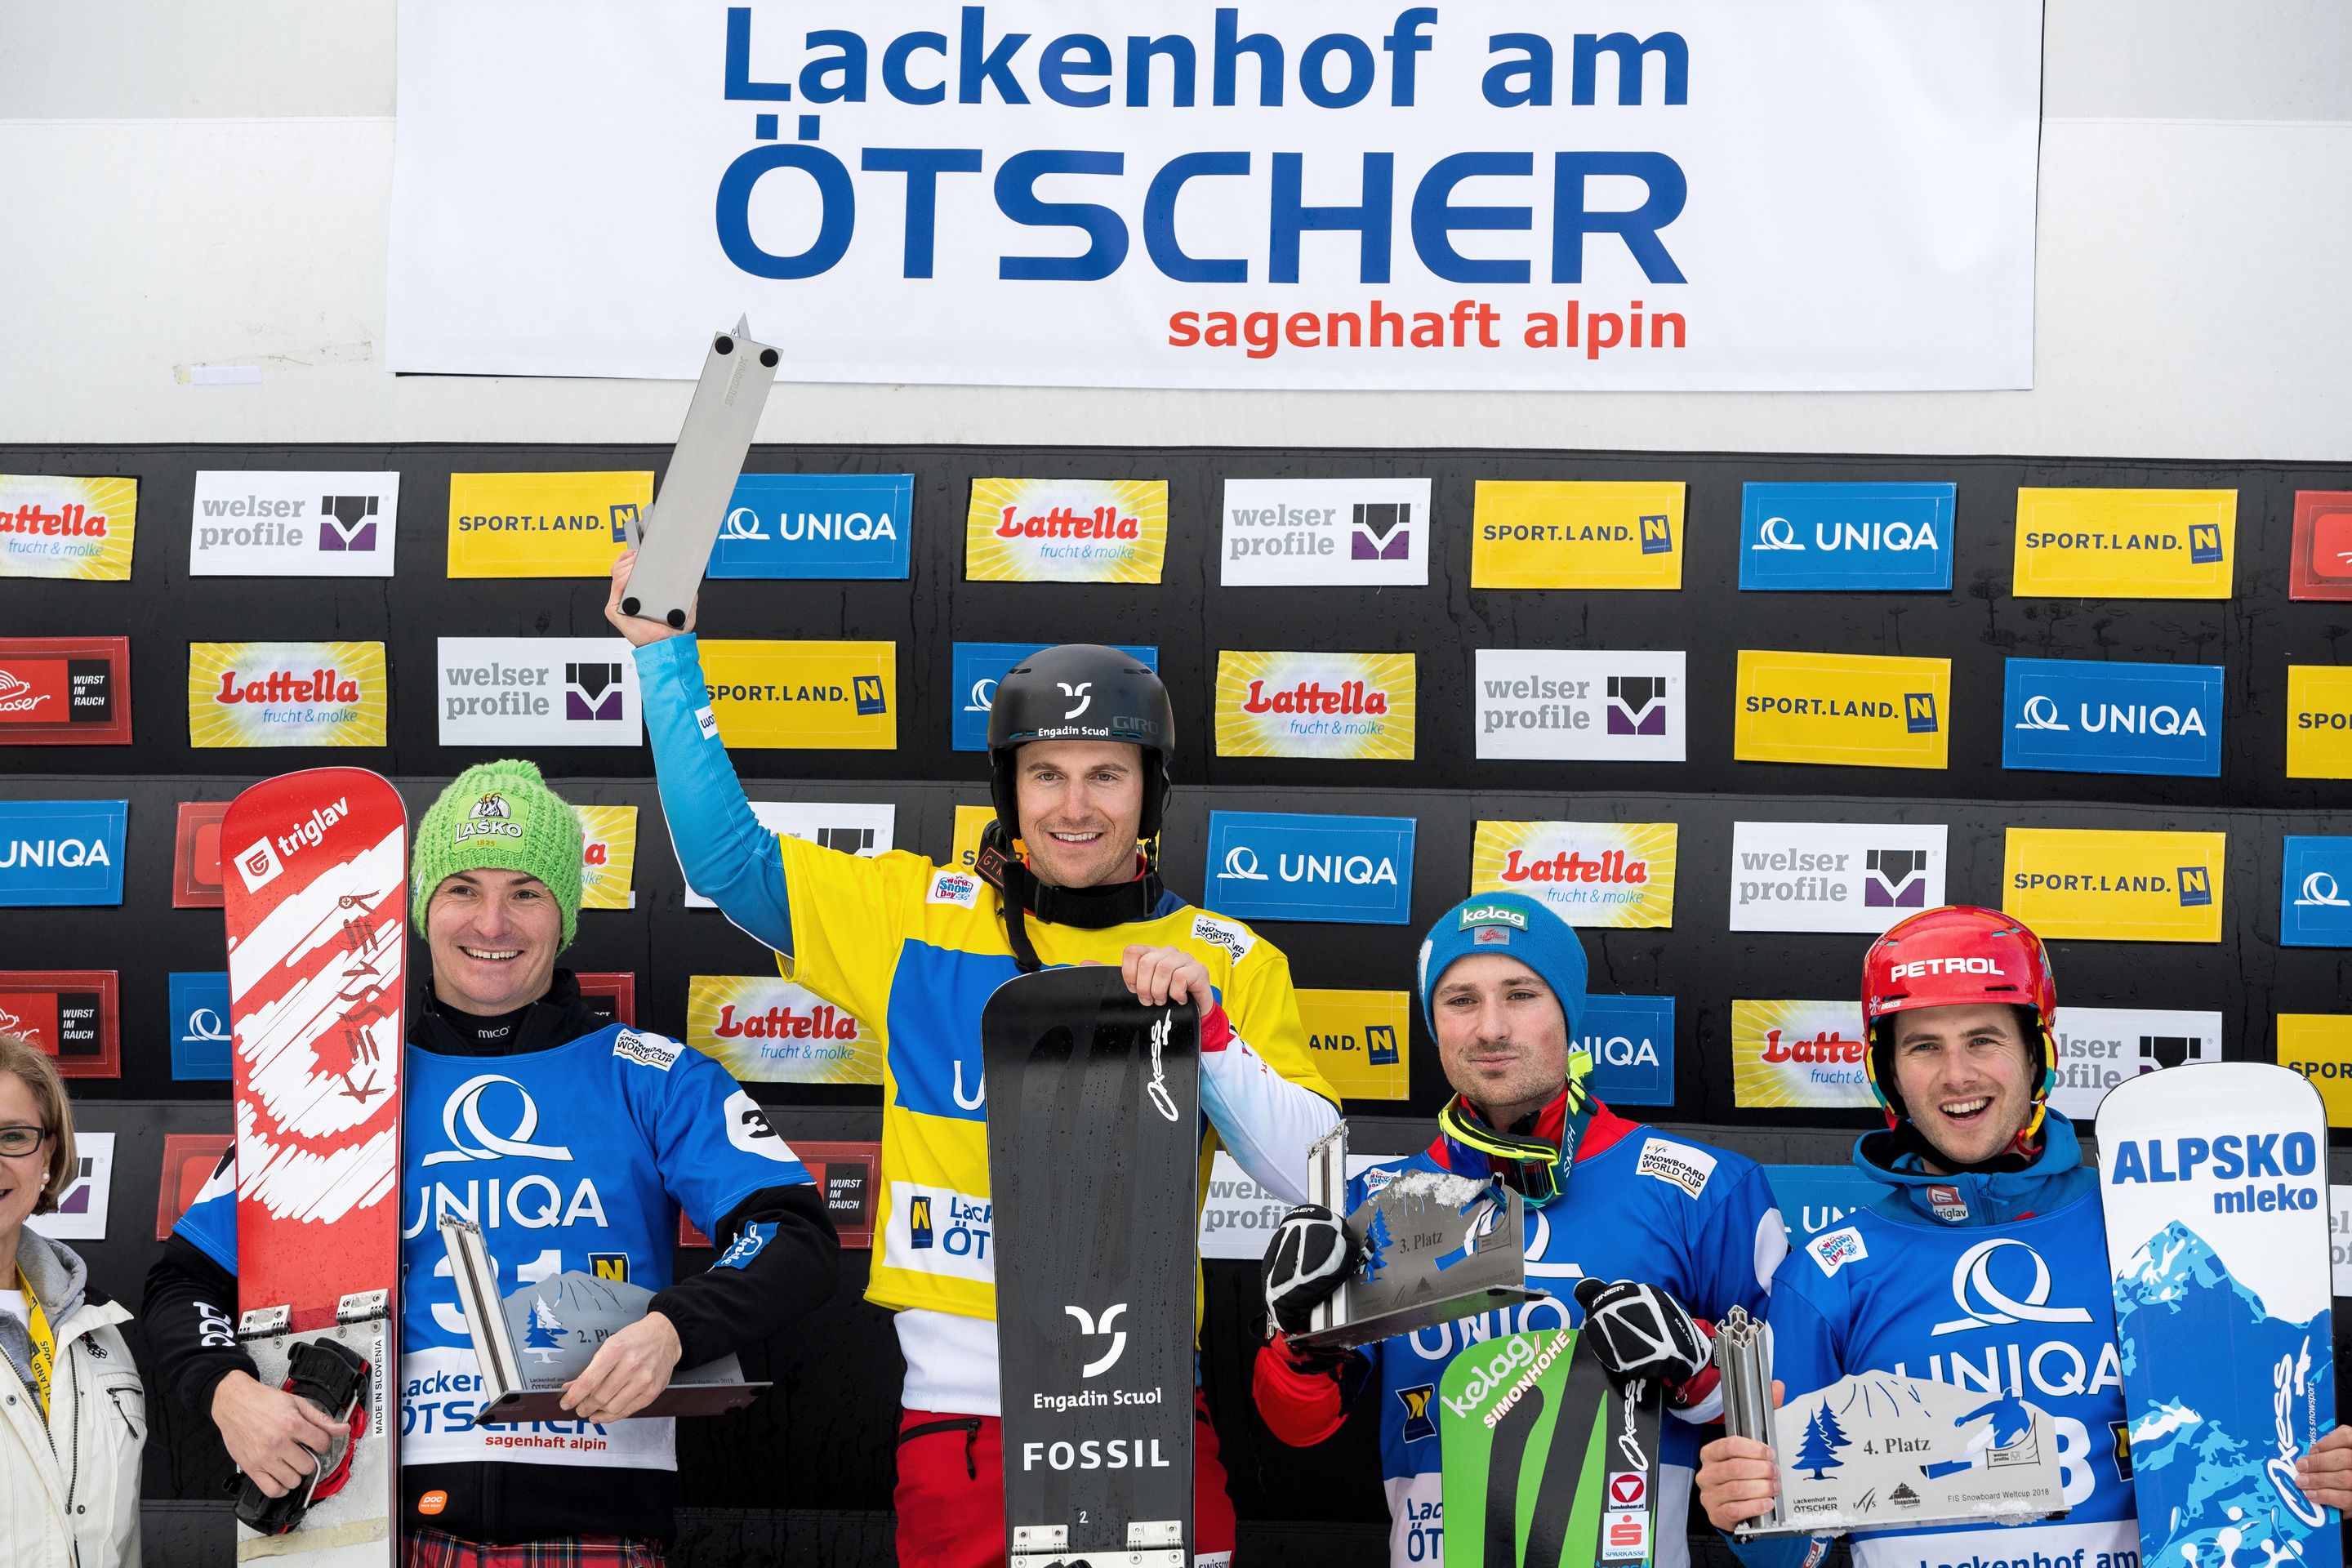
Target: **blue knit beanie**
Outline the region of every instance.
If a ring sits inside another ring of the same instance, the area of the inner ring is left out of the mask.
[[[1588,963],[1579,933],[1542,902],[1519,893],[1498,892],[1475,895],[1448,910],[1432,927],[1421,946],[1418,967],[1419,987],[1425,1022],[1435,1035],[1431,996],[1448,968],[1459,959],[1482,953],[1504,954],[1523,963],[1546,983],[1562,1006],[1571,1051],[1575,1048],[1588,1000]]]

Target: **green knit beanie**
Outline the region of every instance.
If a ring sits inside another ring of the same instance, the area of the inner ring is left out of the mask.
[[[483,868],[509,869],[533,876],[546,885],[562,909],[563,945],[573,941],[582,896],[583,831],[573,808],[547,786],[537,765],[526,760],[503,759],[471,766],[452,781],[425,815],[415,830],[411,866],[412,922],[419,936],[425,935],[427,907],[434,893],[450,875]]]

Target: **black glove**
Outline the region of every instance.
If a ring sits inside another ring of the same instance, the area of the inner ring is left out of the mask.
[[[1320,1205],[1306,1205],[1290,1210],[1277,1225],[1262,1260],[1262,1288],[1270,1321],[1284,1333],[1306,1332],[1314,1309],[1334,1294],[1360,1261],[1360,1250],[1340,1218]]]
[[[1575,1285],[1573,1295],[1585,1315],[1581,1335],[1591,1343],[1605,1372],[1619,1384],[1643,1380],[1679,1384],[1711,1365],[1713,1340],[1670,1293],[1656,1286],[1630,1280],[1606,1281],[1587,1277]]]

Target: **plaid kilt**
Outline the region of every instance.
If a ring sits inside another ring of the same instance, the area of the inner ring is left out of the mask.
[[[483,1544],[462,1540],[436,1530],[413,1528],[404,1531],[402,1568],[666,1568],[665,1551],[656,1542],[609,1536],[569,1537],[506,1545]]]

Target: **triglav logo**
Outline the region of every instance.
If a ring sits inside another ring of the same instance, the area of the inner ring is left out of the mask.
[[[2088,1324],[2094,1320],[2085,1307],[2051,1307],[2052,1275],[2048,1264],[2031,1246],[2015,1238],[1999,1237],[1976,1244],[1962,1254],[1955,1264],[1950,1289],[1962,1317],[1939,1322],[1931,1331],[1931,1337],[2026,1321],[2048,1324]],[[2032,1277],[2021,1297],[2013,1296],[1996,1285],[1991,1277],[1993,1260],[2014,1247],[2032,1262]]]
[[[574,1157],[566,1145],[531,1143],[539,1127],[540,1110],[527,1089],[519,1081],[500,1074],[481,1074],[464,1081],[446,1100],[441,1121],[449,1147],[425,1154],[422,1164],[425,1166],[524,1156],[570,1163]],[[483,1101],[498,1085],[511,1089],[521,1103],[511,1118],[511,1131],[503,1134],[492,1132],[484,1120]]]
[[[283,872],[283,864],[273,843],[266,837],[235,857],[234,863],[247,891],[257,892]]]
[[[1220,549],[1222,585],[1322,587],[1353,585],[1425,586],[1430,483],[1427,479],[1231,479],[1225,482]]]

